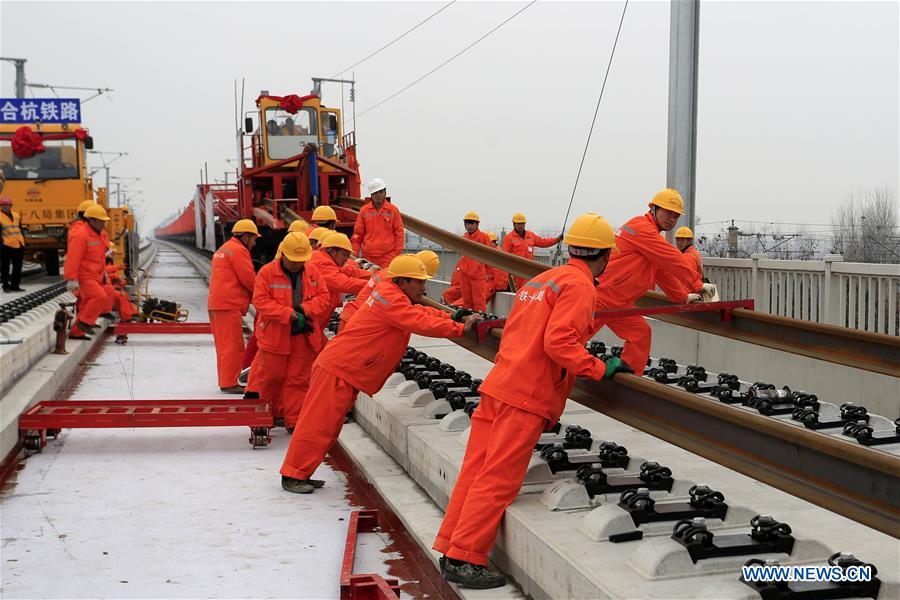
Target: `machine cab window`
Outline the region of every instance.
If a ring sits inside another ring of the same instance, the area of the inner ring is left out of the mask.
[[[43,140],[45,151],[26,159],[20,159],[14,154],[10,140],[0,140],[0,168],[7,180],[36,180],[79,179],[79,149],[75,139],[64,139],[62,140]]]
[[[338,116],[336,112],[321,111],[320,116],[321,145],[323,156],[330,157],[339,154],[339,137]]]
[[[297,113],[292,114],[279,108],[270,108],[265,111],[266,122],[265,126],[268,157],[275,160],[287,158],[300,153],[305,145],[318,143],[318,125],[315,108],[301,108]]]

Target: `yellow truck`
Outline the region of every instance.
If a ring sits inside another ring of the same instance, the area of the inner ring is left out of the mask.
[[[85,200],[96,200],[91,178],[87,169],[86,152],[94,146],[92,139],[79,123],[69,122],[51,123],[40,120],[43,108],[54,104],[37,99],[0,99],[0,166],[7,181],[3,194],[13,199],[13,210],[20,213],[23,233],[26,239],[26,258],[43,262],[49,275],[59,275],[60,251],[65,251],[68,226],[76,217],[78,205]],[[22,115],[33,115],[39,117],[32,122],[23,122]],[[26,113],[23,107],[33,106],[33,112]],[[32,147],[39,141],[44,151]],[[20,130],[25,128],[41,139]]]

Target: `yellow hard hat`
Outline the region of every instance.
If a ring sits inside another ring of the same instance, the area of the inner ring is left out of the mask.
[[[431,279],[424,263],[415,255],[411,254],[403,254],[394,258],[389,265],[386,277],[390,278],[403,277],[422,280]]]
[[[292,222],[289,227],[289,232],[295,232],[304,233],[304,234],[308,231],[309,227],[308,223],[302,219],[297,219]]]
[[[439,256],[433,250],[423,250],[416,253],[415,256],[421,260],[425,266],[427,274],[432,277],[439,271],[440,261]]]
[[[298,232],[289,232],[279,246],[279,251],[281,255],[288,260],[295,262],[304,262],[309,260],[312,255],[312,248],[309,240],[305,234]]]
[[[84,214],[85,218],[92,218],[104,221],[109,221],[106,211],[103,207],[95,203],[85,209]]]
[[[85,212],[88,208],[98,204],[92,200],[85,200],[78,205],[77,212]]]
[[[515,213],[512,218],[512,222],[513,224],[522,223],[522,224],[526,223],[526,218],[524,214],[522,213]]]
[[[495,242],[498,240],[498,236],[494,233],[495,232],[489,231],[484,232],[487,234],[490,240],[490,241]]]
[[[473,211],[469,211],[471,212],[466,213],[463,220],[466,221],[473,221],[480,222],[480,218],[478,214]]]
[[[332,230],[318,225],[315,229],[308,233],[308,238],[317,242],[321,243],[323,237],[332,232]]]
[[[686,238],[693,239],[694,235],[691,229],[686,226],[682,226],[677,229],[675,233],[675,238]]]
[[[573,223],[564,238],[564,242],[571,246],[600,249],[610,248],[618,252],[615,242],[615,235],[611,226],[604,218],[594,213],[587,213],[578,217]]]
[[[317,222],[337,220],[336,212],[329,206],[325,205],[322,205],[315,208],[311,216],[312,220]]]
[[[241,219],[234,224],[231,231],[232,235],[236,235],[244,233],[251,233],[258,236],[259,234],[256,224],[251,219]]]
[[[353,251],[352,245],[349,239],[345,234],[334,231],[329,231],[327,236],[320,239],[319,246],[326,249],[329,248],[338,248],[346,250],[349,252]]]
[[[666,188],[657,193],[647,206],[657,206],[677,213],[680,215],[684,215],[684,202],[680,194],[677,190],[670,188]]]

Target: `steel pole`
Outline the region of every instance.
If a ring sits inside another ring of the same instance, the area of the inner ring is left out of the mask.
[[[678,190],[685,201],[685,213],[678,223],[694,229],[695,204],[697,81],[699,38],[699,0],[672,0],[670,4],[669,109],[668,113],[667,186]],[[671,243],[674,239],[674,233],[670,231],[665,235]]]

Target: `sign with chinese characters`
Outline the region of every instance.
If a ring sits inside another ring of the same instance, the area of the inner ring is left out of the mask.
[[[0,98],[0,124],[5,123],[27,124],[39,122],[44,123],[60,123],[77,124],[81,122],[80,105],[80,99],[62,98]]]

